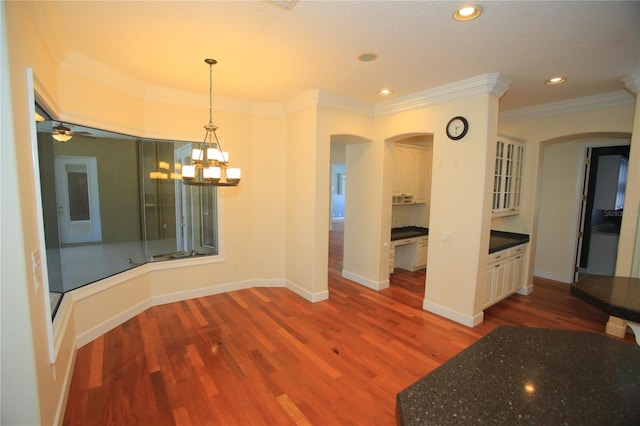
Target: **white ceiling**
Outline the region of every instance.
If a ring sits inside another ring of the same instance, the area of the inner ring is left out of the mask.
[[[50,39],[65,56],[75,52],[121,72],[144,85],[208,94],[208,66],[202,61],[209,56],[220,62],[214,68],[214,95],[257,102],[284,102],[309,89],[317,89],[356,100],[373,103],[395,99],[446,84],[488,73],[504,73],[513,80],[510,88],[501,101],[501,111],[622,90],[621,78],[640,72],[640,1],[477,1],[484,11],[475,21],[459,22],[452,19],[453,10],[464,3],[459,1],[322,1],[300,0],[288,11],[267,1],[237,1],[62,1],[42,2],[50,19],[58,19]],[[543,80],[555,75],[566,75],[567,83],[548,87]],[[379,59],[369,63],[358,62],[356,56],[365,52],[375,52]],[[382,98],[376,93],[382,86],[394,90],[392,97]]]

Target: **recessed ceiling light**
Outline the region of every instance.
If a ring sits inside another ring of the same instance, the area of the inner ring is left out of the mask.
[[[374,53],[363,53],[359,55],[358,55],[357,59],[360,61],[365,62],[369,62],[373,61],[377,59],[378,55]]]
[[[565,77],[557,76],[559,77],[554,77],[547,80],[544,82],[548,85],[553,85],[562,83],[566,81],[566,79]]]
[[[455,20],[464,21],[471,20],[476,18],[481,15],[482,9],[478,6],[466,6],[461,8],[455,12],[453,16]]]
[[[393,92],[393,91],[387,88],[384,88],[380,90],[379,89],[378,94],[381,96],[388,96],[392,94]]]

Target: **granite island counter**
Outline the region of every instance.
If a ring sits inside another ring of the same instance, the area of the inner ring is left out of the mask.
[[[596,333],[588,332],[507,326],[500,326],[429,374],[397,394],[397,423],[401,425],[524,424],[557,425],[640,425],[640,346]]]

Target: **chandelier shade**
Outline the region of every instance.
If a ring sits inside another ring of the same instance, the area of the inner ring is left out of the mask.
[[[216,134],[217,126],[213,125],[212,114],[212,101],[213,97],[212,84],[212,73],[213,65],[218,62],[214,59],[206,59],[204,60],[209,66],[209,122],[204,127],[206,132],[203,141],[197,147],[192,149],[191,158],[191,164],[182,165],[181,172],[182,180],[185,185],[204,186],[237,186],[241,178],[241,169],[230,167],[229,158],[229,153],[223,150],[222,142]]]

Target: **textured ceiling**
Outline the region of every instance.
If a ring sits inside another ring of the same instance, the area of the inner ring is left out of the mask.
[[[356,100],[372,103],[393,99],[486,73],[504,73],[512,79],[511,88],[501,99],[501,111],[625,89],[621,78],[640,72],[640,2],[548,1],[477,1],[484,13],[475,21],[459,22],[451,18],[458,1],[322,1],[300,0],[289,11],[266,1],[102,1],[42,2],[50,19],[60,19],[52,36],[63,55],[76,52],[117,70],[145,85],[194,92],[208,92],[208,69],[203,59],[210,56],[220,62],[214,68],[214,93],[224,97],[263,102],[283,102],[306,90],[318,89]],[[544,79],[559,74],[566,76],[568,82],[557,86],[545,86]],[[356,60],[357,54],[373,52],[379,56],[375,62],[364,63]],[[382,98],[375,93],[384,86],[394,90],[392,97]]]

